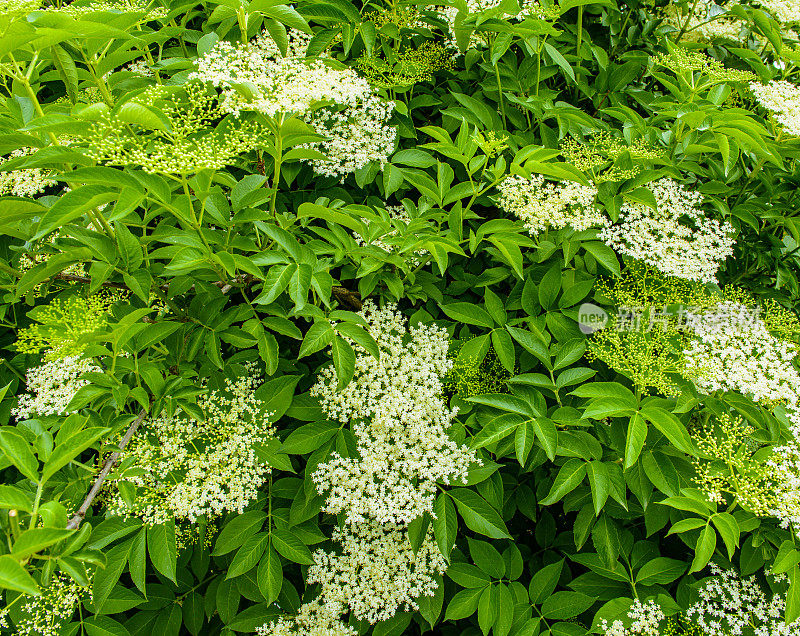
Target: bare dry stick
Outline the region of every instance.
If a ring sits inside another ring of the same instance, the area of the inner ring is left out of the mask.
[[[77,529],[80,525],[105,480],[119,457],[121,452],[133,436],[140,425],[146,416],[147,412],[143,409],[128,428],[119,444],[119,450],[112,453],[107,459],[85,499],[76,513],[67,524],[66,529]]]

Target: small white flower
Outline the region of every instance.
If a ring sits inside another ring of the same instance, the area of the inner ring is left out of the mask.
[[[78,355],[53,360],[27,370],[26,383],[31,395],[26,394],[18,396],[18,405],[10,412],[19,420],[27,419],[34,415],[44,416],[49,415],[67,415],[66,407],[80,388],[90,383],[81,377],[88,372],[101,372],[101,368],[93,364],[90,359],[84,359]]]
[[[787,81],[779,80],[773,80],[766,84],[754,82],[750,83],[750,89],[759,104],[773,114],[775,119],[788,134],[795,136],[800,135],[800,88]]]
[[[721,263],[733,253],[733,229],[730,224],[707,217],[700,207],[702,195],[668,178],[664,178],[650,185],[656,204],[655,209],[643,204],[626,202],[622,205],[620,223],[602,229],[598,237],[619,253],[641,260],[667,275],[699,282],[716,282],[716,273]]]
[[[550,227],[557,229],[569,226],[576,231],[582,231],[591,227],[608,225],[609,219],[596,205],[597,190],[593,185],[585,186],[575,182],[563,181],[558,184],[546,183],[543,176],[535,175],[528,179],[515,175],[509,175],[498,187],[501,194],[499,205],[505,210],[517,216],[524,224],[530,234],[534,236]]]

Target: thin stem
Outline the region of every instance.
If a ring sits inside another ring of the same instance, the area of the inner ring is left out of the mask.
[[[143,408],[139,414],[126,431],[119,445],[119,450],[112,453],[105,462],[92,487],[78,510],[66,525],[66,529],[78,529],[81,523],[89,509],[94,499],[102,487],[104,482],[120,455],[145,418],[147,413]]]

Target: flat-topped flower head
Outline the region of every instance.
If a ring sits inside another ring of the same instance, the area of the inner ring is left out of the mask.
[[[755,82],[750,83],[750,89],[759,104],[772,113],[775,120],[787,134],[794,136],[800,136],[800,88],[790,82],[782,80],[773,80],[766,84]]]
[[[101,372],[101,368],[96,365],[89,359],[84,359],[78,355],[55,359],[29,369],[26,376],[26,383],[29,393],[18,396],[18,404],[10,412],[19,420],[29,419],[31,416],[68,415],[67,406],[79,390],[90,383],[81,376],[88,372]]]
[[[593,227],[601,227],[609,223],[608,217],[596,206],[597,189],[592,185],[584,185],[570,181],[563,181],[557,184],[546,182],[542,175],[534,175],[529,179],[516,175],[510,175],[497,186],[500,193],[499,206],[518,217],[533,236],[549,228],[559,229],[569,226],[577,232]]]
[[[232,380],[226,378],[224,391],[210,390],[198,397],[197,406],[205,414],[202,419],[186,416],[171,416],[166,413],[146,421],[121,454],[121,476],[116,488],[109,495],[108,508],[113,514],[140,518],[147,524],[155,525],[173,519],[194,523],[202,514],[211,519],[227,512],[242,512],[249,502],[255,499],[271,468],[258,457],[257,447],[273,436],[270,414],[263,411],[262,401],[254,395],[262,379],[253,364],[246,364],[247,374]]]
[[[327,158],[308,159],[318,174],[343,177],[375,160],[383,164],[394,149],[396,129],[388,125],[395,103],[379,98],[367,81],[350,69],[337,69],[320,59],[307,61],[303,59],[307,42],[296,36],[290,41],[288,57],[283,57],[269,35],[265,34],[251,42],[235,45],[222,41],[196,62],[197,69],[189,78],[209,83],[221,90],[222,111],[236,115],[248,111],[256,111],[272,117],[296,116],[306,122],[323,139],[303,146],[322,152]]]
[[[764,591],[754,575],[743,580],[735,570],[724,570],[712,562],[710,566],[713,577],[705,582],[699,590],[700,600],[687,609],[686,616],[690,622],[699,626],[707,636],[728,636],[736,634],[752,634],[756,636],[800,636],[800,620],[787,624],[784,617],[786,608],[786,594],[776,593],[768,596]]]
[[[307,573],[307,583],[317,583],[321,585],[320,600],[325,604],[333,603],[347,608],[359,619],[374,623],[391,618],[398,610],[405,609],[411,611],[418,609],[416,599],[422,596],[432,596],[437,586],[435,575],[445,572],[447,565],[433,538],[433,533],[430,528],[418,550],[414,552],[406,528],[389,524],[383,525],[372,521],[339,527],[334,531],[333,539],[341,545],[340,551],[336,553],[319,550],[314,555],[314,563]]]
[[[599,236],[608,245],[619,253],[642,261],[667,275],[699,282],[716,282],[716,273],[723,261],[733,253],[733,229],[730,224],[708,217],[700,206],[703,200],[702,195],[671,179],[664,178],[649,185],[656,203],[655,208],[640,202],[627,202],[622,205],[620,219],[617,224],[602,229]]]
[[[44,192],[46,188],[55,185],[51,172],[45,169],[37,168],[24,168],[16,170],[0,171],[0,195],[9,195],[32,198]],[[29,156],[37,150],[28,146],[11,151],[6,157],[0,157],[0,168],[11,159]]]
[[[369,332],[380,348],[380,359],[376,358],[355,343],[356,357],[354,378],[343,390],[337,391],[338,379],[333,366],[322,370],[310,394],[318,396],[325,415],[343,422],[350,422],[357,441],[357,456],[344,457],[334,452],[329,460],[320,464],[312,475],[320,493],[328,492],[324,509],[334,514],[344,513],[349,524],[371,519],[381,522],[406,524],[432,509],[438,483],[448,484],[465,480],[468,467],[474,459],[474,453],[450,439],[447,432],[456,413],[447,406],[441,380],[453,366],[448,356],[449,336],[445,330],[434,325],[418,325],[409,329],[405,318],[392,304],[380,309],[367,302],[362,312]]]

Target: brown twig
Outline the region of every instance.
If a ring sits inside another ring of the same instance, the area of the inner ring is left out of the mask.
[[[340,286],[334,286],[332,289],[332,294],[338,301],[346,304],[356,310],[361,310],[363,305],[360,295],[356,292],[352,291]]]
[[[119,444],[119,450],[112,453],[106,460],[92,487],[80,507],[75,514],[69,521],[66,526],[67,529],[78,529],[81,523],[89,509],[95,497],[102,487],[105,480],[119,458],[121,451],[123,450],[145,418],[147,413],[143,408],[137,417],[128,428]]]

